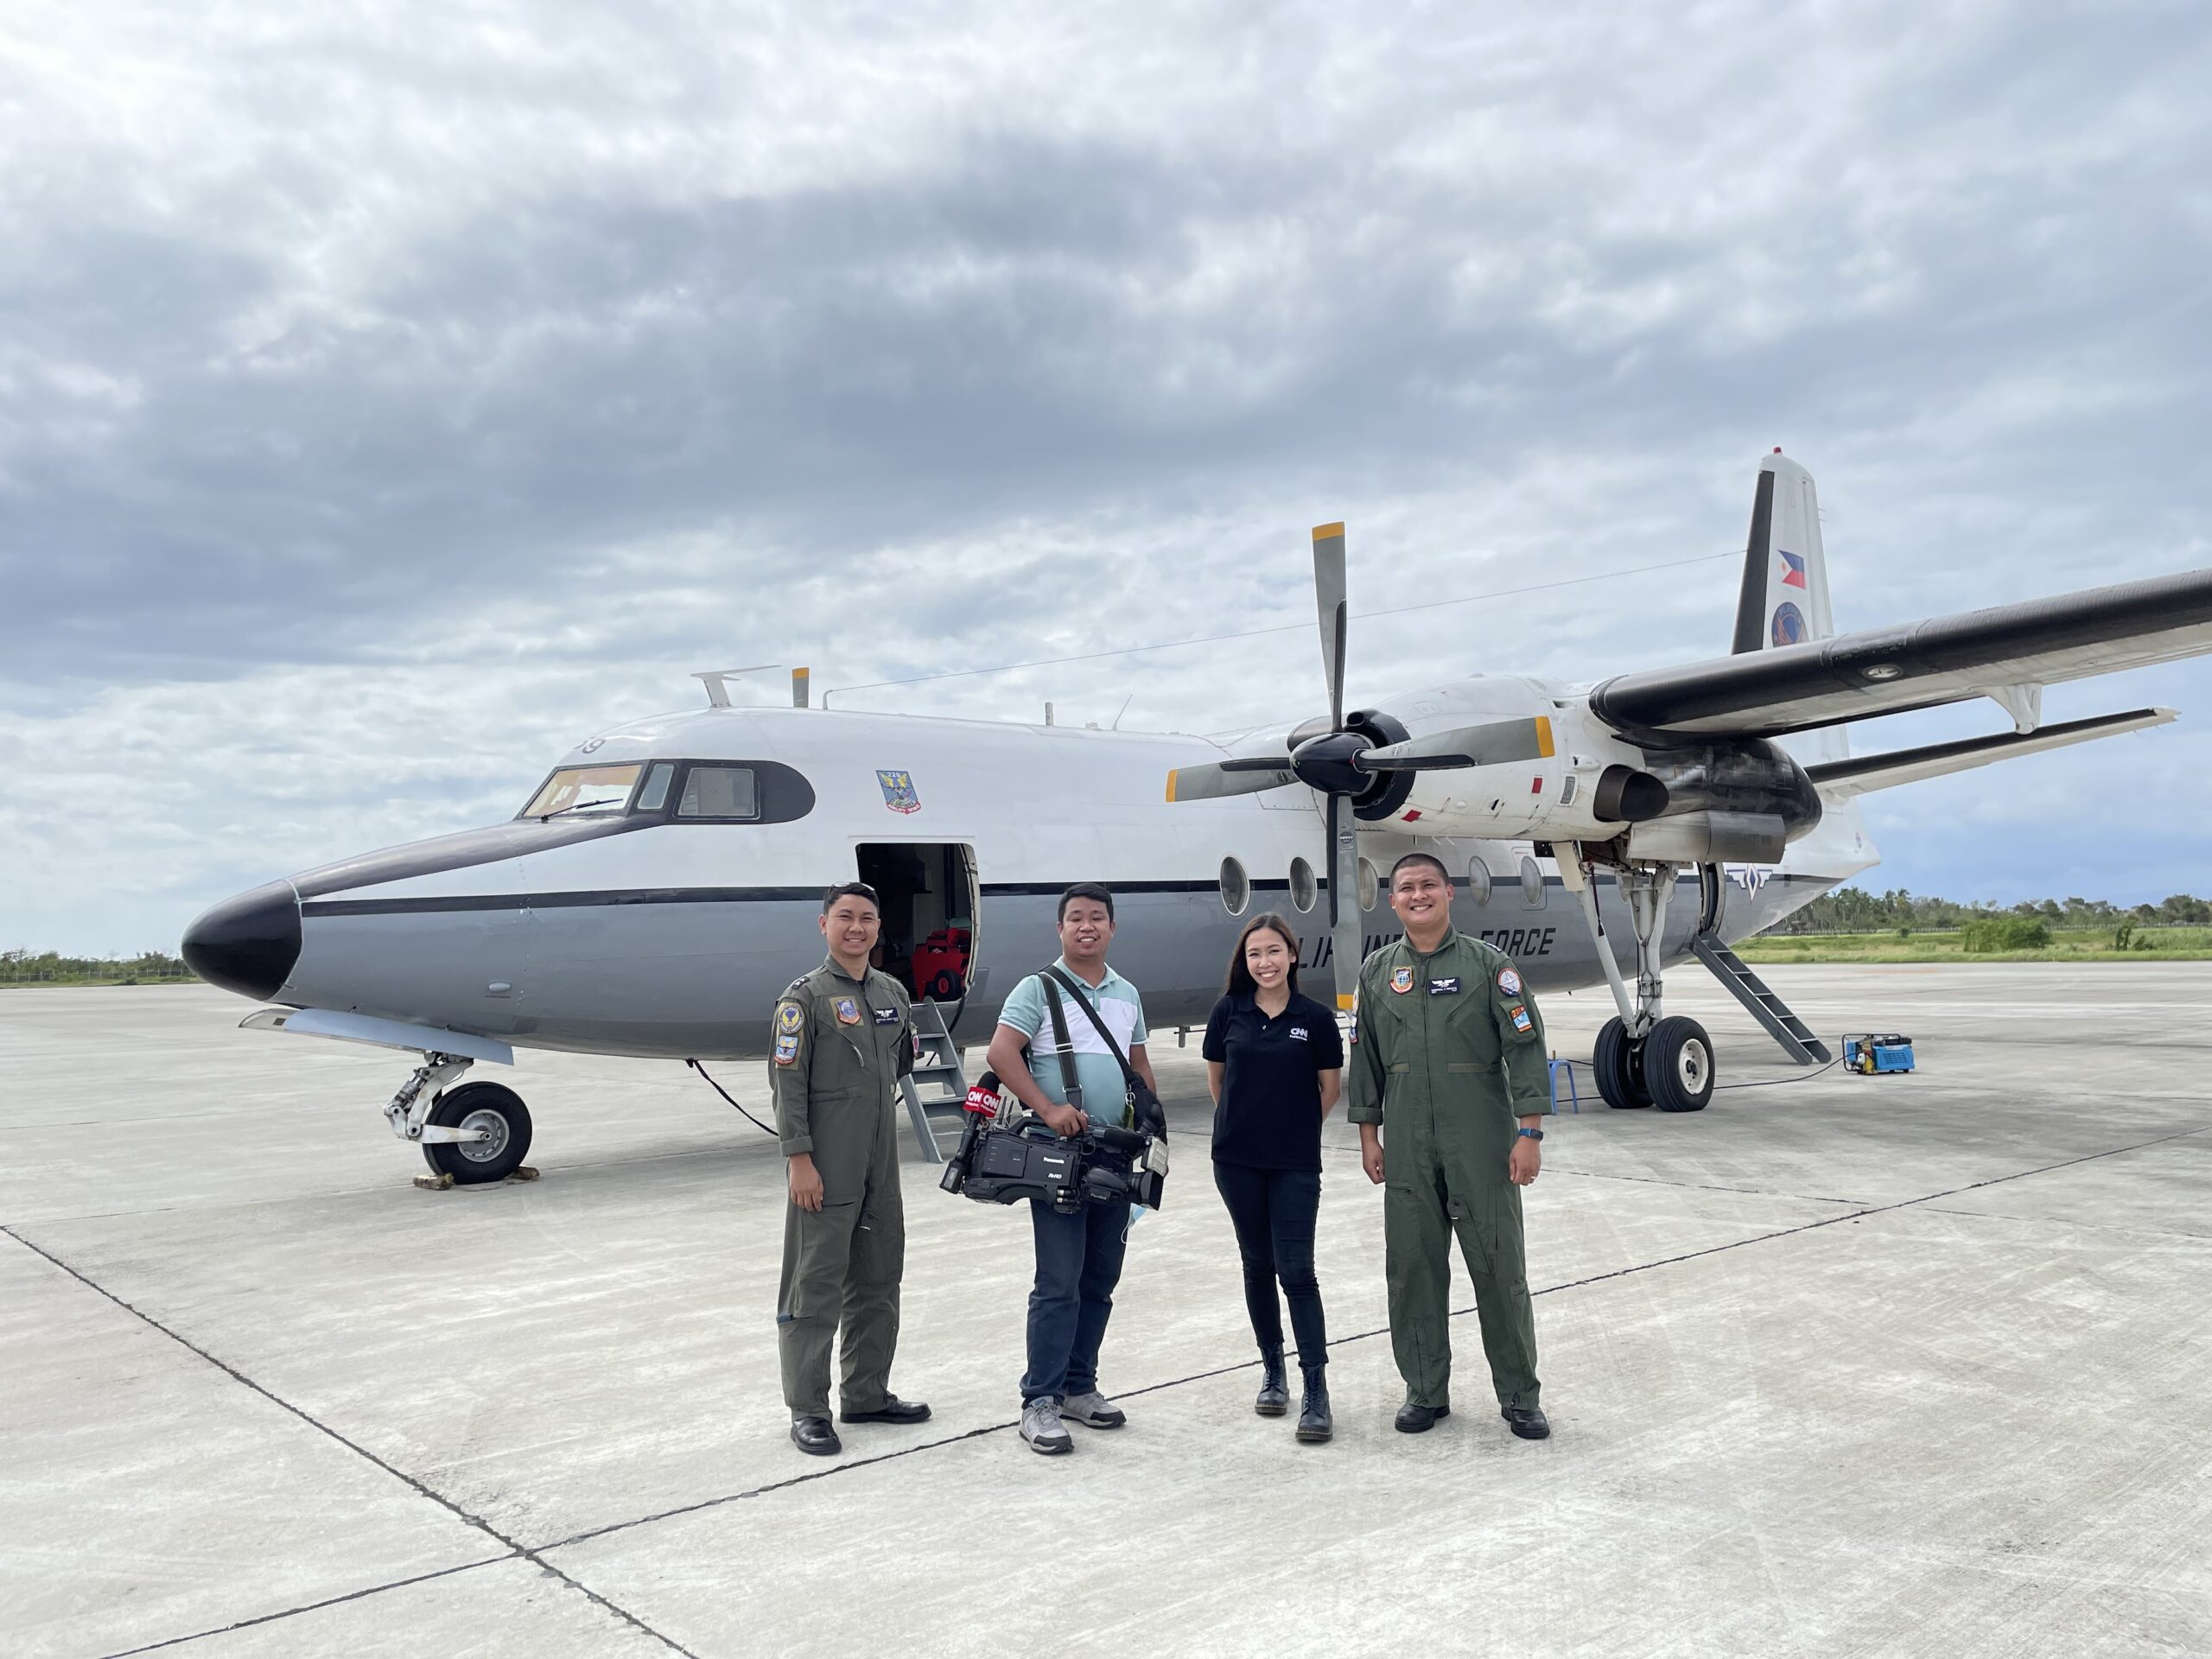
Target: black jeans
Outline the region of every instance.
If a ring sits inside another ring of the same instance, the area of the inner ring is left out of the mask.
[[[1275,1287],[1278,1276],[1288,1304],[1301,1367],[1326,1364],[1325,1325],[1314,1266],[1315,1235],[1320,1185],[1319,1172],[1267,1170],[1216,1161],[1214,1179],[1232,1218],[1242,1256],[1245,1297],[1255,1336],[1263,1348],[1282,1344],[1283,1332]]]
[[[1046,1396],[1061,1400],[1095,1389],[1099,1351],[1125,1256],[1131,1209],[1127,1203],[1086,1203],[1074,1214],[1063,1214],[1042,1201],[1031,1200],[1035,1251],[1035,1276],[1027,1313],[1027,1370],[1020,1383],[1023,1403]]]

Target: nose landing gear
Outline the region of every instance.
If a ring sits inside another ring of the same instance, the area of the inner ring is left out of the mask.
[[[528,1109],[518,1095],[502,1084],[478,1082],[448,1089],[474,1063],[472,1058],[429,1052],[384,1110],[397,1137],[420,1144],[429,1167],[458,1185],[493,1184],[505,1179],[521,1167],[531,1143],[533,1127]]]

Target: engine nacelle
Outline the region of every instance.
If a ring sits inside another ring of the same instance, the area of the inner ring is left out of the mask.
[[[1507,840],[1606,842],[1630,834],[1631,855],[1672,862],[1773,862],[1784,845],[1813,830],[1822,817],[1818,791],[1796,760],[1773,742],[1755,739],[1722,740],[1647,750],[1617,734],[1592,714],[1581,694],[1552,683],[1512,677],[1479,677],[1393,698],[1389,710],[1360,710],[1346,724],[1376,742],[1524,718],[1544,722],[1550,738],[1541,758],[1489,766],[1382,774],[1354,796],[1360,819],[1414,834]],[[1326,719],[1309,722],[1290,734],[1292,749],[1328,730]]]
[[[1765,845],[1777,827],[1783,842],[1796,841],[1818,825],[1823,811],[1817,789],[1794,758],[1772,742],[1756,738],[1644,752],[1645,768],[1667,789],[1670,804],[1662,821],[1699,813],[1714,816],[1714,832],[1726,837],[1750,837]],[[1770,854],[1732,853],[1711,855],[1725,861],[1771,862],[1781,855],[1777,844]],[[1723,818],[1774,820],[1774,824],[1719,823]]]
[[[1764,740],[1740,740],[1646,752],[1597,725],[1582,709],[1554,706],[1550,715],[1553,753],[1529,761],[1418,772],[1387,819],[1411,833],[1556,842],[1608,842],[1628,832],[1631,856],[1675,862],[1770,862],[1821,820],[1821,798],[1808,776],[1787,753]]]
[[[1410,782],[1389,821],[1414,833],[1497,839],[1610,840],[1627,826],[1667,811],[1669,796],[1662,783],[1643,766],[1642,752],[1590,720],[1584,709],[1564,699],[1497,696],[1520,683],[1491,681],[1483,686],[1496,699],[1468,709],[1467,713],[1491,719],[1523,714],[1548,721],[1551,753],[1526,761],[1398,774]],[[1451,719],[1425,721],[1427,729],[1474,722],[1453,709]]]

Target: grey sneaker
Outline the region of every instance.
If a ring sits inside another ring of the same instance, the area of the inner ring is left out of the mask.
[[[1094,1429],[1105,1430],[1117,1428],[1127,1423],[1126,1413],[1113,1405],[1095,1389],[1082,1394],[1070,1395],[1061,1408],[1061,1416]]]
[[[1019,1431],[1022,1439],[1037,1452],[1050,1455],[1072,1452],[1072,1440],[1061,1422],[1061,1410],[1058,1402],[1047,1396],[1025,1403]]]

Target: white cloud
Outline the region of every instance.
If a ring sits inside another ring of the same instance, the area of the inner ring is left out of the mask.
[[[1755,457],[1779,441],[1821,476],[1840,620],[1858,626],[2208,563],[2204,385],[2212,29],[2191,6],[1707,7],[1666,16],[1581,5],[1497,14],[1227,4],[1011,13],[944,1],[904,8],[30,5],[0,22],[10,168],[0,181],[0,702],[16,774],[48,780],[0,806],[0,940],[129,948],[170,938],[193,907],[281,868],[506,812],[556,751],[596,725],[695,696],[685,671],[728,661],[809,660],[829,685],[1306,620],[1305,527],[1347,517],[1360,609],[1739,547]],[[1884,798],[1876,827],[1908,886],[2044,890],[2038,870],[2111,868],[2113,885],[2180,874],[2206,807],[2203,757],[2181,728]],[[1476,668],[1585,677],[1723,647],[1734,588],[1727,563],[1361,626],[1351,659],[1357,696]],[[1319,677],[1311,637],[1301,634],[902,691],[883,706],[1024,715],[1048,696],[1075,716],[1205,728],[1310,713]],[[2078,714],[2161,698],[2212,721],[2212,677],[2191,666],[2071,693]],[[900,624],[855,637],[853,594]],[[1900,732],[1983,728],[1961,710]]]

